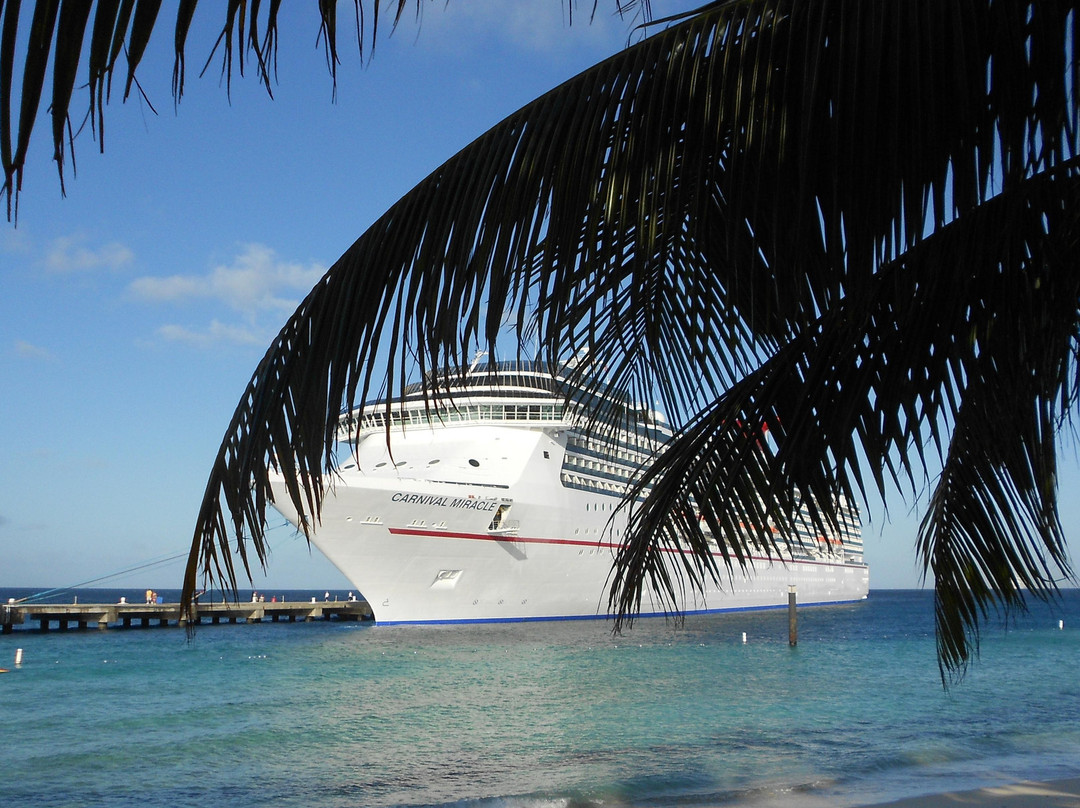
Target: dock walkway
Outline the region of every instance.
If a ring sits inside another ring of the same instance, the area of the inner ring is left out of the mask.
[[[5,604],[0,607],[0,633],[9,634],[18,626],[37,623],[41,631],[48,631],[53,623],[62,631],[74,626],[81,629],[93,627],[98,629],[161,626],[179,626],[227,623],[255,623],[268,619],[274,622],[282,621],[343,620],[356,621],[373,619],[372,609],[365,600],[349,601],[304,601],[199,603],[185,616],[177,603],[145,604],[124,603],[108,604]]]

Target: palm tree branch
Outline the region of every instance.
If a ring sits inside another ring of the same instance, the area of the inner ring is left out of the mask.
[[[21,185],[27,151],[44,91],[44,79],[51,64],[53,79],[49,102],[54,152],[63,191],[64,171],[64,125],[68,122],[72,97],[80,69],[84,64],[90,88],[88,117],[103,149],[104,113],[118,56],[126,49],[127,61],[123,99],[127,99],[133,87],[150,103],[139,84],[138,70],[153,32],[159,27],[160,0],[98,0],[88,45],[84,47],[85,30],[93,4],[88,0],[34,0],[29,32],[20,38],[19,27],[22,0],[5,0],[0,5],[4,18],[0,41],[0,149],[4,175],[3,193],[6,199],[9,219]],[[222,6],[224,18],[220,32],[206,60],[207,67],[218,48],[222,47],[222,73],[227,94],[231,89],[234,56],[242,76],[245,56],[252,55],[258,67],[259,80],[272,96],[270,65],[276,61],[279,0],[272,0],[262,22],[260,0],[232,0]],[[184,0],[177,4],[173,38],[174,58],[172,89],[174,103],[178,105],[184,91],[186,49],[197,0]],[[338,27],[336,20],[336,2],[319,2],[320,34],[332,80],[336,85]],[[365,26],[364,0],[354,0],[360,53],[368,36],[373,43],[379,34],[379,8],[375,1],[370,30]],[[14,61],[20,52],[24,59],[22,84],[17,95],[11,93]],[[393,12],[395,26],[409,6],[409,0],[396,0]],[[17,128],[12,128],[12,104],[18,100],[20,111]],[[418,18],[425,0],[414,0]]]
[[[798,526],[791,518],[799,501],[813,505],[811,519],[819,529],[836,523],[836,501],[863,489],[859,458],[867,457],[879,493],[886,491],[886,467],[895,486],[932,473],[923,443],[944,447],[951,422],[957,424],[940,483],[920,535],[920,548],[939,585],[938,635],[943,671],[961,672],[971,653],[979,609],[992,602],[1016,606],[1022,588],[1043,597],[1053,590],[1054,572],[1071,575],[1056,514],[1055,436],[1075,397],[1080,274],[1076,270],[1080,181],[1076,162],[1016,186],[932,235],[880,272],[874,283],[855,290],[740,381],[724,391],[643,472],[622,507],[630,509],[630,535],[617,560],[609,606],[623,620],[631,618],[646,581],[662,580],[673,552],[700,552],[707,542],[697,519],[685,515],[697,511],[714,536],[724,537],[716,551],[731,573],[733,558],[744,568],[755,552],[768,551],[772,532],[790,548]],[[961,588],[954,578],[979,573]],[[668,587],[662,598],[675,602],[678,594]],[[711,581],[721,583],[714,561]],[[707,579],[690,575],[699,589]],[[962,261],[955,272],[940,271]]]
[[[949,7],[966,25],[940,33],[941,17],[923,7],[883,3],[851,20],[831,4],[726,2],[613,57],[514,114],[446,163],[387,212],[345,253],[290,320],[253,378],[215,463],[193,547],[192,566],[204,551],[204,572],[228,546],[221,509],[228,509],[240,547],[249,539],[263,561],[263,512],[272,457],[291,482],[290,499],[313,526],[333,466],[332,439],[342,404],[350,409],[376,389],[388,398],[405,385],[413,366],[463,365],[476,345],[493,351],[504,319],[535,330],[542,352],[554,361],[587,347],[611,368],[601,383],[615,390],[659,395],[681,424],[694,424],[677,410],[716,392],[742,423],[783,430],[775,457],[763,466],[744,460],[745,498],[764,480],[786,497],[808,491],[812,500],[860,486],[852,430],[890,472],[914,477],[924,459],[922,428],[941,451],[949,442],[939,415],[959,411],[970,360],[955,326],[961,296],[933,297],[928,290],[972,280],[924,260],[920,273],[882,272],[949,241],[924,236],[966,218],[994,197],[1075,154],[1075,106],[1045,70],[1076,70],[1052,59],[1015,64],[1040,47],[1068,50],[1077,22],[1069,3],[1046,3],[1020,19],[1026,47],[998,56],[1011,6],[971,4]],[[770,395],[753,400],[724,393],[773,351],[796,369],[789,380],[767,373]],[[823,346],[849,375],[784,348],[799,339]],[[672,297],[682,293],[705,306],[697,317]],[[783,407],[774,406],[785,383],[802,394]],[[889,389],[890,379],[916,385],[916,395]],[[1032,104],[1034,87],[1058,97]],[[998,60],[1017,69],[998,79]],[[933,90],[912,77],[934,74]],[[1033,25],[1045,15],[1062,25]],[[737,419],[713,418],[731,430]],[[1030,131],[1055,132],[1032,140]]]

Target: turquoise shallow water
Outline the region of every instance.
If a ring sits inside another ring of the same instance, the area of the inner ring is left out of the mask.
[[[1080,776],[1080,593],[1069,590],[1055,608],[1037,607],[1006,631],[995,625],[984,632],[981,657],[961,684],[943,692],[935,663],[931,594],[881,590],[861,604],[799,610],[799,646],[788,647],[786,611],[696,617],[680,627],[658,619],[644,620],[618,637],[601,621],[453,627],[382,627],[351,623],[202,626],[189,644],[182,630],[157,628],[63,633],[22,630],[0,638],[0,666],[11,668],[16,648],[23,648],[23,665],[0,677],[0,729],[4,759],[0,805],[57,806],[192,805],[295,806],[682,806],[735,804],[856,805],[1013,779]],[[113,593],[81,593],[79,600],[115,599]]]

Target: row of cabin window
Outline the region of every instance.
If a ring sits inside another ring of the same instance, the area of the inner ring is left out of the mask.
[[[564,416],[563,407],[552,404],[486,404],[484,405],[471,405],[455,408],[442,408],[426,411],[422,409],[397,410],[391,411],[391,425],[419,425],[451,423],[471,421],[561,421]],[[363,417],[363,428],[383,428],[386,424],[386,412],[373,412]]]

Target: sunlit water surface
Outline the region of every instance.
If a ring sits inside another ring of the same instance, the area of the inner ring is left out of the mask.
[[[982,633],[981,656],[960,685],[944,690],[936,664],[930,592],[880,591],[856,605],[799,610],[798,647],[789,648],[785,610],[693,618],[681,626],[650,618],[617,636],[601,621],[447,627],[382,627],[347,622],[202,626],[191,643],[178,628],[43,633],[23,628],[0,639],[0,707],[4,775],[0,780],[0,805],[293,806],[683,806],[736,804],[857,805],[1008,780],[1080,776],[1080,595],[1071,590],[1051,609],[1039,604],[1005,630],[996,622]],[[83,592],[79,602],[114,598],[116,592]],[[15,649],[23,648],[23,665],[13,668]]]

